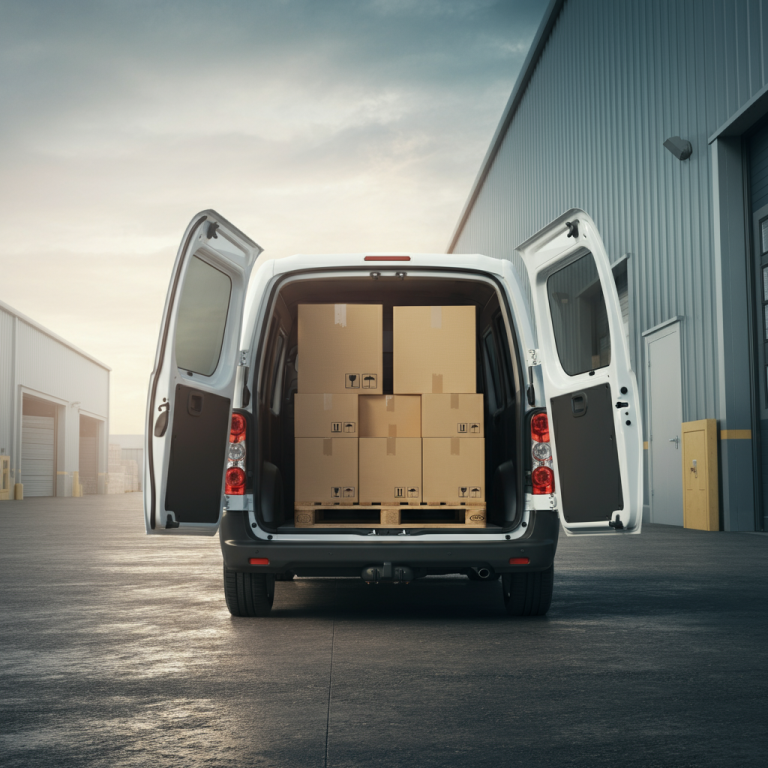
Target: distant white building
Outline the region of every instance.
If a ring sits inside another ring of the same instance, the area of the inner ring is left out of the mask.
[[[0,301],[0,456],[10,456],[10,498],[16,484],[22,483],[24,496],[68,496],[86,494],[105,493],[106,487],[110,368],[41,325]]]
[[[110,435],[109,439],[110,447],[110,462],[109,473],[114,474],[119,471],[125,473],[124,492],[141,491],[143,487],[143,469],[144,435]],[[112,456],[114,447],[119,447],[119,455]],[[116,467],[116,463],[120,465],[121,469]]]

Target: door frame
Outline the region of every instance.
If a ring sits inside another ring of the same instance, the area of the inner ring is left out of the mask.
[[[653,443],[651,439],[652,407],[650,379],[650,344],[668,335],[676,334],[678,342],[677,348],[680,362],[681,404],[681,423],[685,421],[685,400],[683,396],[685,389],[685,374],[683,364],[683,335],[680,327],[685,316],[677,315],[641,333],[644,345],[645,373],[645,405],[647,417],[648,452],[647,450],[649,522],[655,524],[654,514],[653,453]]]

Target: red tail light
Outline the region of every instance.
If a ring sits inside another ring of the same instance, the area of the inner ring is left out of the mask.
[[[245,469],[246,463],[246,419],[242,414],[234,413],[232,416],[227,461],[227,467],[225,479],[225,495],[244,495],[246,488],[246,473]]]
[[[229,441],[232,443],[245,441],[246,423],[245,417],[240,414],[234,413],[232,417],[230,435]]]
[[[534,415],[531,420],[531,436],[533,440],[540,442],[550,442],[550,437],[548,421],[548,417],[545,411]]]
[[[554,471],[549,467],[541,465],[534,469],[531,476],[533,489],[533,494],[550,494],[554,492]]]
[[[527,557],[516,557],[509,560],[509,565],[526,565],[530,563],[530,559]]]
[[[249,564],[254,565],[269,565],[269,559],[265,558],[249,558]]]
[[[532,417],[530,422],[531,438],[532,474],[531,472],[532,492],[535,496],[554,493],[555,488],[552,453],[550,443],[550,433],[548,421],[548,416],[546,412],[539,412]]]

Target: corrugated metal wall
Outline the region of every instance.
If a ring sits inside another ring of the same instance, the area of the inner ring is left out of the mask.
[[[633,352],[641,387],[645,384],[641,332],[677,314],[686,317],[682,323],[684,420],[719,417],[716,367],[715,268],[713,255],[712,184],[708,137],[768,82],[768,2],[753,0],[566,0],[529,84],[454,250],[511,258],[523,275],[525,269],[512,250],[569,207],[581,207],[594,218],[613,261],[630,252],[629,269],[633,272],[631,304],[635,331]],[[661,145],[674,134],[690,140],[694,150],[691,159],[681,163]]]

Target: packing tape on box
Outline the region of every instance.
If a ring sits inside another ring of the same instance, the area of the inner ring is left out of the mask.
[[[389,438],[393,438],[397,437],[397,425],[395,424],[392,424],[388,425],[388,436]]]
[[[335,325],[340,325],[342,328],[347,326],[347,304],[334,304],[334,321]]]
[[[386,411],[395,411],[395,399],[394,395],[386,395]]]
[[[450,404],[450,408],[453,409],[459,409],[459,394],[451,394]]]
[[[432,373],[432,394],[443,394],[443,375]]]
[[[431,328],[436,329],[442,329],[442,306],[431,306]]]
[[[457,456],[461,454],[460,448],[461,440],[460,438],[454,438],[450,438],[451,442],[451,455],[457,455]]]
[[[333,394],[323,394],[323,407],[325,411],[332,410],[333,406]]]
[[[386,438],[387,442],[387,455],[396,455],[396,439],[397,438],[393,437]]]
[[[323,456],[333,456],[333,438],[323,438]]]

